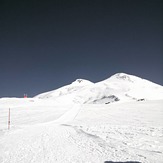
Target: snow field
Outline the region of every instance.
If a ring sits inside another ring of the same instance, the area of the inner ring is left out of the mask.
[[[59,89],[41,94],[33,98],[0,98],[0,163],[86,163],[103,163],[109,161],[114,161],[125,162],[129,161],[143,163],[163,163],[163,87],[149,81],[139,78],[135,76],[122,73],[118,73],[106,80],[97,83],[93,83],[87,80],[79,79],[72,83]],[[8,130],[8,121],[9,107],[11,112],[11,123],[10,130]]]
[[[148,101],[123,103],[119,102],[108,105],[75,105],[71,106],[67,109],[55,106],[54,109],[50,108],[39,107],[25,108],[24,109],[24,113],[18,114],[21,108],[19,107],[12,110],[14,117],[12,118],[13,124],[10,131],[8,131],[2,127],[0,131],[0,162],[5,163],[24,163],[33,162],[50,163],[55,162],[59,163],[82,162],[99,163],[107,161],[138,161],[144,163],[161,163],[163,156],[163,129],[162,124],[163,108],[162,110],[163,101]],[[25,112],[32,112],[31,115],[27,118]],[[43,111],[47,118],[47,119],[43,119]],[[0,109],[0,116],[3,111],[6,109]],[[55,116],[52,121],[52,117],[47,120],[50,116]],[[18,119],[19,123],[14,123]],[[0,119],[2,123],[3,116]],[[22,118],[19,119],[20,114]]]

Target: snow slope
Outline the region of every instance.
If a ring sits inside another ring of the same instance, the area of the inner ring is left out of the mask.
[[[69,85],[60,88],[56,90],[44,93],[37,96],[34,98],[45,99],[52,99],[60,103],[75,104],[107,104],[111,102],[122,101],[127,101],[145,99],[149,100],[154,99],[163,99],[163,87],[151,82],[132,75],[130,75],[123,73],[119,73],[112,76],[106,80],[97,83],[93,83],[86,80],[81,79],[77,79],[76,81]]]
[[[50,162],[63,163],[82,162],[99,163],[107,161],[137,161],[143,163],[161,163],[163,159],[163,126],[162,128],[163,120],[162,121],[163,113],[163,100],[157,101],[153,100],[151,101],[132,102],[118,103],[114,103],[107,105],[102,104],[98,105],[89,104],[79,105],[74,105],[66,110],[62,109],[62,107],[47,108],[41,107],[32,107],[24,109],[18,107],[18,108],[11,109],[11,129],[7,131],[7,123],[2,125],[0,131],[0,163],[27,163],[31,162],[52,163]],[[8,109],[0,108],[0,119],[2,124],[3,120],[7,119]],[[46,118],[51,117],[45,121],[42,112]]]
[[[122,74],[117,74],[108,79],[98,83],[94,83],[84,80],[78,80],[71,84],[56,90],[39,95],[34,98],[28,98],[24,99],[16,98],[0,98],[0,163],[88,163],[103,163],[107,161],[122,162],[132,161],[139,163],[163,163],[163,105],[162,86],[153,83],[130,75]],[[11,111],[11,125],[10,130],[7,129],[8,111],[9,107]],[[104,95],[108,97],[106,99],[102,98]],[[114,100],[109,103],[107,102],[112,99]],[[142,88],[140,93],[138,88]],[[137,100],[141,98],[145,101]],[[158,95],[155,97],[155,92]],[[146,92],[148,90],[153,92]],[[119,100],[115,101],[117,97]]]

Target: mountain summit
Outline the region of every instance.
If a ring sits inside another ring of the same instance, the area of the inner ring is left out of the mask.
[[[114,75],[107,79],[97,83],[93,83],[87,80],[83,79],[78,79],[73,82],[70,84],[55,90],[38,95],[34,98],[45,99],[49,99],[54,100],[59,103],[74,104],[108,104],[112,102],[122,101],[130,101],[134,100],[139,101],[144,100],[148,100],[163,99],[163,87],[159,85],[144,79],[131,75],[124,73],[118,73]]]
[[[84,86],[88,85],[93,84],[93,83],[87,80],[83,79],[77,79],[73,82],[71,83],[74,85],[79,85],[77,86],[81,85],[79,86],[83,85],[82,86],[86,85]]]

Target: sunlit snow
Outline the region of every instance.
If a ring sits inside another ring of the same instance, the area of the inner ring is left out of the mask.
[[[83,79],[79,79],[68,85],[52,91],[40,94],[33,98],[0,98],[0,163],[76,163],[103,163],[108,161],[119,162],[159,163],[163,163],[163,87],[144,79],[139,78],[135,76],[122,73],[118,73],[103,81],[95,83]],[[9,107],[10,113],[11,125],[8,131],[8,121]]]

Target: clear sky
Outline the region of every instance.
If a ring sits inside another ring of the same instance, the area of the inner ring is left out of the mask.
[[[40,93],[52,90],[73,82],[76,78],[83,78],[95,82],[105,79],[118,72],[123,72],[135,75],[149,80],[159,84],[163,85],[163,51],[162,47],[163,43],[163,19],[162,15],[163,7],[163,1],[159,0],[54,0],[50,1],[34,0],[2,0],[0,3],[0,97],[22,97],[25,92],[31,97]]]

